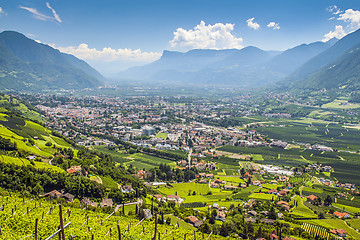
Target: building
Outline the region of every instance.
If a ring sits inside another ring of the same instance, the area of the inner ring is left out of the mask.
[[[335,216],[341,219],[344,218],[350,218],[350,215],[347,213],[343,213],[336,211],[332,214]]]
[[[113,200],[110,198],[105,198],[105,200],[104,198],[100,204],[100,207],[112,207],[113,205]]]
[[[153,127],[149,126],[144,126],[142,129],[142,135],[150,136],[151,135],[155,135],[155,129]]]

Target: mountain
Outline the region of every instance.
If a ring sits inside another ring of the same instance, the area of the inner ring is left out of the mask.
[[[336,40],[335,39],[326,43],[320,42],[305,44],[287,50],[283,52],[273,51],[265,51],[255,47],[251,46],[240,49],[217,50],[203,49],[192,50],[184,53],[168,51],[164,51],[162,56],[159,60],[144,66],[131,68],[118,74],[118,79],[123,80],[136,80],[145,81],[148,83],[158,84],[197,85],[215,85],[245,87],[251,87],[265,85],[269,83],[273,83],[283,78],[310,59],[332,46]]]
[[[337,39],[332,39],[325,43],[323,42],[316,42],[308,44],[302,44],[293,48],[289,49],[274,57],[271,61],[266,64],[266,68],[270,69],[273,71],[282,73],[285,76],[293,72],[299,67],[310,59],[314,57],[332,46]]]
[[[0,88],[12,90],[29,90],[31,91],[53,89],[74,89],[91,88],[100,86],[105,78],[99,73],[85,62],[71,55],[63,53],[47,45],[39,43],[26,37],[20,33],[12,31],[5,31],[0,34]]]
[[[295,82],[295,86],[306,88],[311,88],[320,89],[325,88],[329,89],[334,88],[347,88],[352,90],[350,91],[359,90],[360,88],[360,40],[359,43],[353,47],[347,50],[346,53],[341,56],[319,70],[313,73],[306,76],[303,81]]]
[[[159,60],[144,66],[131,68],[119,74],[118,78],[124,80],[144,80],[153,83],[178,84],[206,84],[239,85],[248,86],[250,81],[251,82],[257,79],[253,78],[256,68],[279,53],[274,51],[264,51],[255,47],[247,47],[242,49],[213,50],[209,49],[197,49],[189,51],[185,53],[169,51],[164,51],[162,56]]]
[[[333,62],[339,61],[341,57],[348,52],[351,48],[360,43],[360,29],[354,32],[347,35],[338,41],[332,46],[323,52],[314,57],[305,63],[293,72],[293,73],[286,77],[285,82],[291,83],[295,85],[303,83],[309,80],[310,78],[313,79],[313,75],[311,78],[309,75],[318,71],[324,71],[323,67],[324,68],[330,67]]]

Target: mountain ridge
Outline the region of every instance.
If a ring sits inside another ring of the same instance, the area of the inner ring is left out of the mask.
[[[0,86],[2,89],[17,90],[29,90],[68,89],[72,89],[91,88],[101,86],[105,78],[89,65],[85,62],[71,55],[63,53],[45,44],[39,43],[31,39],[20,33],[13,31],[4,31],[0,33],[0,63],[1,71]]]

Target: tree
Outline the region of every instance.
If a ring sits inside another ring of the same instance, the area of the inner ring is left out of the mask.
[[[328,206],[332,204],[332,199],[330,195],[327,195],[327,196],[324,201],[324,203],[327,207]]]
[[[228,228],[227,223],[224,222],[221,226],[220,231],[220,235],[225,237],[229,235],[229,231]]]

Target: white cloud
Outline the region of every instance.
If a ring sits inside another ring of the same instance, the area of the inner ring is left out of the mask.
[[[254,18],[255,20],[254,16],[253,18],[251,18],[246,21],[248,26],[249,27],[255,30],[259,29],[260,27],[260,25],[256,22],[254,22]]]
[[[350,23],[350,27],[356,30],[356,29],[360,28],[360,11],[351,9],[347,9],[344,13],[340,14],[338,20],[343,20],[344,22],[348,22]]]
[[[6,15],[7,13],[2,9],[4,8],[0,7],[0,17],[2,15]]]
[[[267,25],[268,28],[272,28],[272,29],[276,30],[280,29],[279,23],[271,22]]]
[[[56,12],[50,5],[47,1],[46,3],[46,6],[51,10],[54,16],[54,19],[60,23],[62,23],[62,21],[59,16]]]
[[[173,47],[177,46],[184,47],[191,49],[228,49],[237,48],[239,49],[243,47],[242,44],[243,40],[242,38],[238,38],[232,34],[235,24],[227,23],[226,24],[220,23],[216,23],[213,25],[206,25],[204,21],[201,21],[199,25],[195,26],[194,29],[186,30],[182,28],[178,28],[174,33],[174,37],[170,42],[171,46]]]
[[[134,50],[125,48],[126,49],[113,49],[109,47],[106,47],[101,50],[94,48],[89,48],[88,44],[83,43],[76,47],[75,46],[63,47],[57,47],[53,44],[49,45],[65,53],[71,54],[81,59],[86,60],[92,60],[106,62],[111,62],[119,60],[123,60],[139,62],[151,62],[156,60],[161,57],[161,53],[155,52],[143,52],[139,49]]]
[[[50,21],[54,20],[60,23],[62,22],[62,21],[59,16],[56,12],[50,5],[47,1],[46,4],[46,6],[52,11],[53,15],[54,16],[49,16],[45,14],[41,13],[35,8],[26,7],[22,6],[19,6],[19,8],[26,10],[33,14],[35,18],[36,18],[43,21]]]
[[[336,25],[334,31],[330,31],[330,32],[324,35],[324,39],[321,41],[325,42],[335,37],[335,38],[340,39],[346,35],[347,35],[347,34],[341,25]]]
[[[19,6],[19,8],[26,10],[33,14],[35,18],[36,18],[43,21],[53,20],[53,17],[49,16],[48,16],[37,11],[37,9],[33,8],[26,7],[22,6]]]
[[[329,6],[326,10],[331,13],[335,15],[337,15],[341,13],[343,11],[339,10],[341,9],[339,8],[335,5],[331,6]]]

